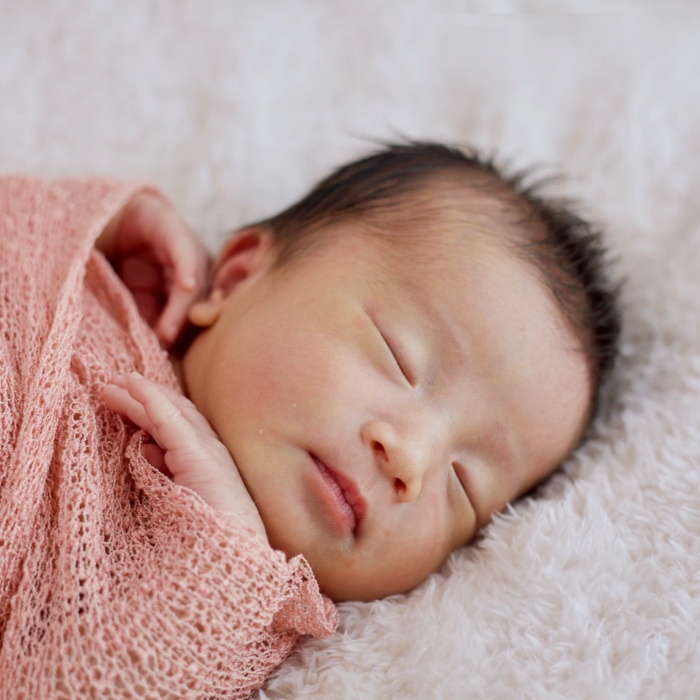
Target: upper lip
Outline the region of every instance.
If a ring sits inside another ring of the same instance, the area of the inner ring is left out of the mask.
[[[354,481],[320,458],[315,453],[311,453],[312,459],[326,469],[337,483],[346,501],[353,512],[355,517],[355,526],[353,530],[353,535],[357,536],[363,521],[366,515],[367,507],[366,501]]]

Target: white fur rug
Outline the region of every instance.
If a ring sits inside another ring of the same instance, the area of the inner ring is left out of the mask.
[[[173,198],[214,249],[223,241],[220,232],[279,209],[332,167],[369,149],[366,138],[408,137],[453,140],[498,150],[519,165],[540,162],[573,176],[568,187],[608,229],[624,284],[625,339],[611,409],[598,423],[594,438],[531,500],[519,503],[488,527],[481,545],[455,553],[444,569],[413,593],[377,603],[343,605],[341,630],[330,640],[308,642],[259,693],[259,699],[319,698],[700,698],[700,71],[700,13],[681,2],[528,0],[416,2],[397,0],[120,0],[0,0],[0,161],[3,171],[82,175],[100,173],[155,181]]]

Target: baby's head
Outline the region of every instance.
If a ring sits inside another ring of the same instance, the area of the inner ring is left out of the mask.
[[[438,568],[452,550],[470,541],[491,516],[550,474],[576,447],[593,415],[600,386],[613,361],[619,321],[604,270],[600,240],[582,220],[501,175],[489,162],[439,144],[394,145],[336,171],[301,201],[275,217],[238,232],[224,248],[214,268],[211,295],[192,309],[191,320],[202,328],[184,356],[186,390],[229,449],[263,519],[271,544],[289,555],[305,554],[324,592],[335,599],[369,599],[408,590]]]

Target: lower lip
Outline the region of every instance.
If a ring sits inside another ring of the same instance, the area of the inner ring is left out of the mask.
[[[325,505],[330,517],[330,521],[333,527],[341,536],[353,536],[357,525],[357,520],[353,510],[346,500],[339,485],[324,464],[314,457],[310,456],[316,468],[312,475],[311,484],[317,498]]]

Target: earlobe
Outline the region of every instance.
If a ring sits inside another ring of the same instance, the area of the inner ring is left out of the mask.
[[[221,313],[224,299],[224,293],[222,289],[218,288],[212,291],[207,299],[195,303],[190,309],[188,315],[188,319],[193,325],[204,328],[211,326],[217,321]]]

